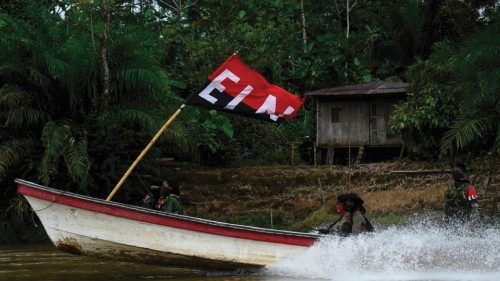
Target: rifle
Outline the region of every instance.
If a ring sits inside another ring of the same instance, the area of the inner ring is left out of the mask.
[[[326,228],[318,229],[318,232],[321,234],[329,234],[330,230],[344,217],[340,216],[339,218]]]

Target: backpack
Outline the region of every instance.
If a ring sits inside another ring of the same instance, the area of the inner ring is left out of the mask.
[[[365,221],[365,228],[366,232],[374,232],[375,230],[374,226],[373,225],[364,214],[361,213],[361,214]],[[352,233],[353,221],[352,216],[354,215],[352,214],[351,214],[349,223],[348,224],[344,234],[349,235]]]

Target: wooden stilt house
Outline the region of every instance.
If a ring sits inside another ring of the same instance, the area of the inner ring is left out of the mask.
[[[319,151],[328,151],[324,162],[331,164],[335,154],[335,149],[349,148],[349,161],[351,158],[351,148],[355,148],[358,162],[362,160],[365,148],[402,147],[403,143],[402,139],[388,130],[388,119],[396,103],[405,98],[408,91],[408,83],[379,81],[377,82],[317,90],[304,95],[314,97],[316,112],[316,137],[315,148]]]

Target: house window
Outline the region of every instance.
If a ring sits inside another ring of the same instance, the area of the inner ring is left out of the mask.
[[[337,123],[341,122],[340,116],[343,109],[341,108],[332,108],[332,112],[331,117],[332,123]]]

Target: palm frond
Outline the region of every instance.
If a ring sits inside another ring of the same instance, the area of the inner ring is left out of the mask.
[[[45,149],[45,153],[53,157],[57,157],[63,153],[65,149],[67,144],[71,137],[71,129],[70,125],[64,122],[61,125],[54,121],[51,121],[46,123],[43,129],[42,134],[42,141]]]
[[[497,29],[496,31],[494,26],[480,33],[468,41],[466,45],[460,52],[458,55],[456,72],[463,77],[468,75],[473,76],[479,71],[484,70],[489,70],[497,67],[500,62],[500,37]]]
[[[12,198],[9,202],[9,206],[6,211],[6,213],[12,211],[13,211],[19,221],[23,221],[27,219],[30,213],[30,205],[23,195],[18,194],[16,197]]]
[[[427,60],[423,60],[420,58],[416,58],[416,63],[409,67],[406,72],[406,75],[411,83],[413,89],[417,89],[425,87],[429,82],[435,83],[438,81],[447,82],[450,80],[455,61],[453,48],[448,41],[442,41],[434,45],[432,54],[430,56]]]
[[[498,36],[498,30],[499,24],[497,22],[471,38],[456,56],[454,72],[458,78],[457,87],[457,91],[460,95],[460,109],[458,113],[459,118],[449,131],[445,134],[442,140],[441,154],[452,152],[454,148],[459,149],[463,149],[472,143],[480,141],[489,134],[488,139],[495,139],[492,150],[498,149],[498,127],[500,107],[500,95],[498,94],[500,82],[500,36]]]
[[[6,179],[8,175],[12,168],[18,165],[30,155],[34,147],[32,140],[9,140],[0,144],[0,182]]]
[[[463,95],[460,104],[460,112],[464,115],[473,114],[473,112],[479,112],[492,114],[495,112],[499,113],[500,98],[497,94],[481,91],[478,89],[476,84],[476,88],[472,88],[467,91],[462,91]],[[462,90],[465,88],[461,88]]]
[[[38,177],[41,182],[46,185],[48,185],[49,184],[51,179],[56,175],[57,175],[57,157],[56,159],[52,158],[50,154],[44,154],[40,163],[38,167]]]
[[[419,80],[420,74],[425,67],[426,66],[425,61],[420,58],[415,58],[416,62],[413,65],[409,66],[406,72],[406,75],[410,81],[415,82]]]
[[[151,115],[148,111],[143,108],[139,108],[116,108],[112,109],[106,117],[104,121],[108,126],[118,127],[126,123],[139,125],[143,130],[144,134],[151,135],[155,133],[161,125],[158,120]]]
[[[142,129],[142,133],[146,139],[153,137],[158,131],[167,119],[168,115],[164,112],[172,112],[172,110],[162,109],[162,107],[156,106],[140,105],[136,104],[134,105],[129,105],[129,108],[116,108],[110,112],[104,121],[107,126],[114,127],[119,127],[125,124],[138,126]],[[180,154],[191,157],[196,149],[189,137],[182,122],[173,122],[160,138],[158,144],[167,143],[178,149]]]
[[[67,78],[77,71],[76,70],[73,65],[69,64],[66,62],[50,54],[46,54],[45,57],[45,63],[52,78],[57,79],[62,79]]]
[[[4,84],[0,89],[0,107],[11,108],[15,108],[21,104],[24,99],[25,95],[25,93],[19,89],[18,85]]]
[[[185,129],[181,122],[175,123],[174,121],[170,126],[164,133],[160,139],[160,143],[166,143],[176,148],[181,155],[187,157],[196,157],[197,149],[196,145],[190,137],[188,133]]]
[[[32,96],[28,93],[19,89],[19,87],[15,85],[5,84],[0,90],[0,107],[3,112],[2,116],[5,120],[4,126],[7,128],[22,128],[40,124],[49,118],[49,115],[43,110],[30,106]]]
[[[50,80],[46,75],[42,73],[37,69],[32,67],[32,68],[29,69],[29,72],[28,81],[41,88],[45,88],[50,84]]]
[[[492,116],[484,115],[478,115],[474,117],[468,116],[470,118],[462,117],[456,121],[453,125],[450,130],[445,133],[441,142],[440,154],[445,155],[451,153],[455,149],[459,150],[465,148],[475,140],[483,138],[491,130],[494,123]]]
[[[405,24],[412,33],[418,34],[421,29],[422,23],[422,19],[423,19],[421,11],[422,7],[420,1],[412,0],[406,0],[400,10],[401,16]]]
[[[57,169],[60,156],[66,152],[67,144],[71,137],[71,129],[69,125],[65,123],[59,124],[53,120],[45,124],[42,133],[42,140],[44,148],[44,152],[42,158],[38,171],[39,179],[45,184],[49,184],[51,178],[57,174]]]
[[[499,96],[500,84],[500,65],[492,69],[488,69],[487,71],[480,71],[477,75],[479,82],[480,87],[482,92],[487,93],[489,93],[494,95]]]
[[[90,165],[90,159],[87,148],[87,139],[85,138],[78,140],[71,138],[70,141],[69,147],[68,147],[65,159],[69,174],[72,178],[76,182],[80,181],[89,175]]]
[[[17,62],[9,61],[6,59],[2,59],[0,65],[0,75],[11,75],[22,74],[24,70],[24,69],[23,65],[22,65]]]
[[[491,61],[499,61],[500,53],[500,38],[498,35],[498,31],[494,31],[490,32],[485,32],[478,35],[469,42],[462,52],[463,62],[462,67],[468,67],[476,65],[480,62]]]
[[[163,70],[159,70],[148,68],[123,68],[117,72],[117,79],[123,86],[126,91],[134,92],[136,90],[140,90],[163,91],[169,88],[169,80],[166,74]]]
[[[49,119],[49,115],[45,111],[34,108],[27,106],[21,106],[20,108],[14,109],[9,110],[6,116],[6,120],[4,126],[11,128],[24,128],[33,126],[41,124]]]

